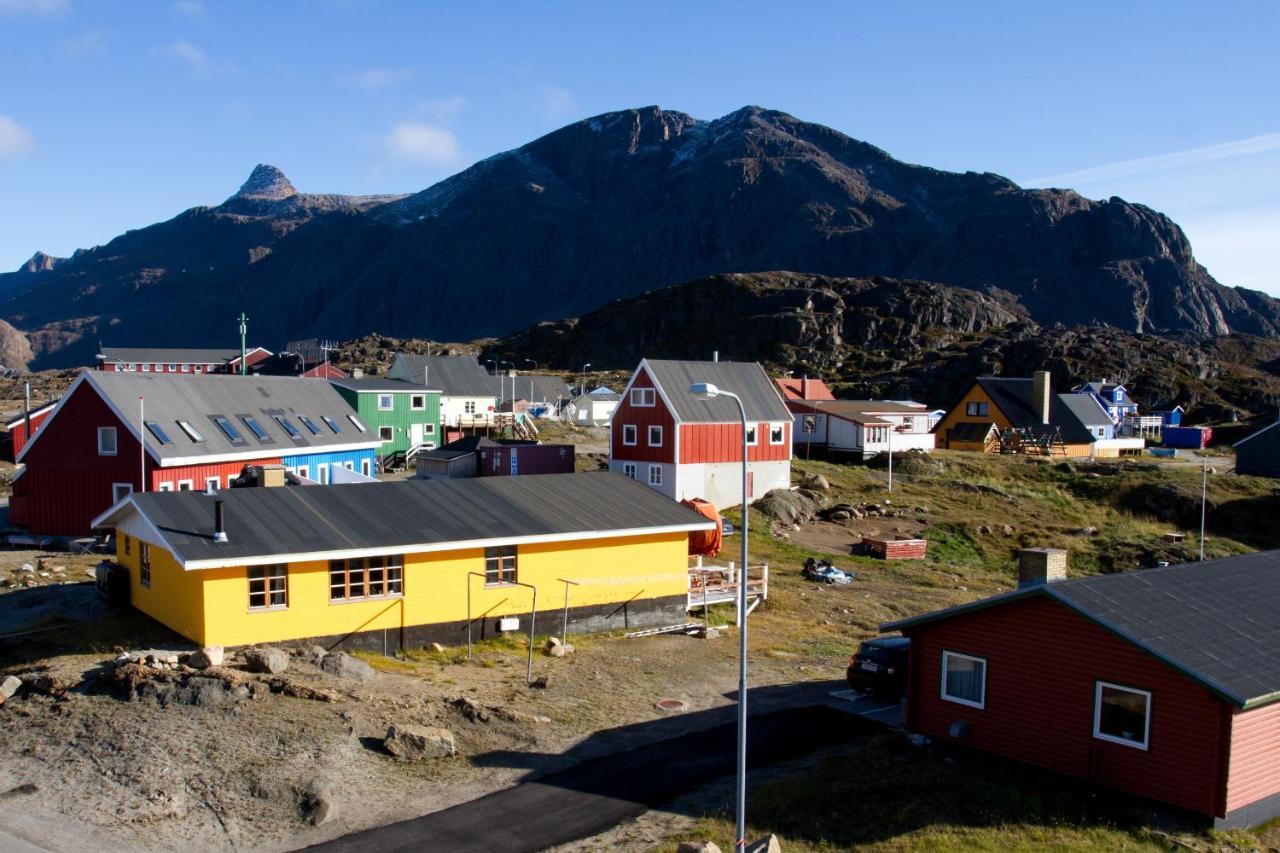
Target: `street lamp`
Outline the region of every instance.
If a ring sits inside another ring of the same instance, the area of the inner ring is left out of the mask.
[[[731,392],[720,389],[713,383],[697,382],[690,385],[689,393],[698,399],[709,400],[719,397],[728,397],[735,401],[741,418],[742,432],[741,564],[738,579],[739,649],[739,671],[735,837],[737,850],[745,849],[746,777],[747,737],[747,586],[749,547],[748,542],[748,466],[747,417],[741,397]]]
[[[507,360],[499,361],[499,369],[505,365],[509,365],[512,369],[513,373],[512,378],[512,397],[511,401],[512,427],[512,438],[515,438],[515,428],[514,424],[515,418],[515,380],[514,371],[516,366],[514,362]],[[505,394],[505,380],[500,375],[500,387],[499,402],[501,406],[501,399]]]
[[[538,364],[536,360],[526,358],[522,361],[533,365],[533,371],[530,375],[529,380],[529,387],[530,391],[529,402],[533,404],[534,386],[534,380],[533,373],[536,373],[538,368]]]
[[[589,362],[582,365],[580,376],[580,394],[585,394],[585,377],[587,369],[593,365]]]

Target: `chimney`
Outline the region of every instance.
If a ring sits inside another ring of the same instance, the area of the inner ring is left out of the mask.
[[[264,487],[283,487],[285,484],[285,469],[283,464],[265,464],[261,466],[261,476],[260,485]]]
[[[807,375],[802,378],[801,397],[804,400],[810,400],[809,383],[809,379]]]
[[[1067,558],[1067,550],[1037,547],[1020,549],[1018,553],[1018,589],[1056,582],[1066,578]]]
[[[1051,385],[1049,372],[1043,370],[1033,373],[1033,406],[1037,409],[1043,424],[1048,424],[1050,420]]]
[[[352,378],[356,379],[360,379],[364,377],[364,373],[363,369],[359,368],[353,368],[351,372]]]
[[[229,541],[225,531],[224,518],[224,502],[221,498],[214,502],[215,527],[213,541],[217,543],[225,543]]]
[[[718,363],[719,359],[719,355],[718,350],[714,351],[713,350],[713,354],[712,361]]]

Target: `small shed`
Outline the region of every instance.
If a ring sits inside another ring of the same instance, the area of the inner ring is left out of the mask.
[[[1279,419],[1238,442],[1234,446],[1236,454],[1235,473],[1276,478],[1280,478],[1280,423]]]
[[[573,473],[575,469],[575,447],[571,444],[541,444],[530,442],[503,442],[483,446],[478,451],[478,475],[483,477],[490,476],[510,476],[540,474]]]

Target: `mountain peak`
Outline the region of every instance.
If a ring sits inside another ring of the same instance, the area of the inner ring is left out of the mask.
[[[297,191],[281,170],[274,166],[260,163],[254,168],[249,177],[240,188],[234,197],[268,200],[282,200],[297,195]]]
[[[19,272],[32,273],[44,272],[52,269],[64,259],[52,256],[40,251],[36,251],[34,255],[18,269]]]

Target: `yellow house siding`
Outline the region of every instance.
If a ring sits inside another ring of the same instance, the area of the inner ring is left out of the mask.
[[[133,606],[180,634],[201,645],[206,645],[204,599],[200,577],[194,573],[184,571],[167,551],[154,543],[146,543],[150,546],[151,586],[144,586],[141,581],[141,546],[144,541],[130,535],[129,553],[125,554],[125,534],[117,537],[117,561],[128,568],[130,583],[130,600]]]
[[[250,612],[248,605],[248,580],[246,567],[200,570],[185,573],[203,587],[204,643],[231,646],[314,637],[344,636],[353,633],[441,623],[464,622],[467,617],[467,591],[470,584],[473,619],[528,613],[531,601],[530,590],[516,586],[486,587],[482,578],[468,576],[468,572],[484,573],[483,549],[404,555],[404,597],[329,603],[328,561],[295,563],[288,566],[288,608]],[[564,586],[557,577],[580,582],[570,593],[571,608],[684,595],[687,587],[687,533],[676,533],[609,539],[519,546],[517,578],[538,588],[538,613],[558,613],[564,606]],[[558,623],[546,622],[548,630]]]
[[[965,423],[989,424],[995,422],[1000,430],[1008,429],[1013,425],[999,409],[978,383],[974,383],[964,397],[952,410],[947,413],[935,428],[935,434],[940,440],[938,446],[951,449],[982,450],[984,446],[975,442],[956,442],[952,444],[947,443],[948,431],[958,424]],[[984,416],[970,416],[965,413],[970,402],[984,402],[988,404],[988,414]]]

